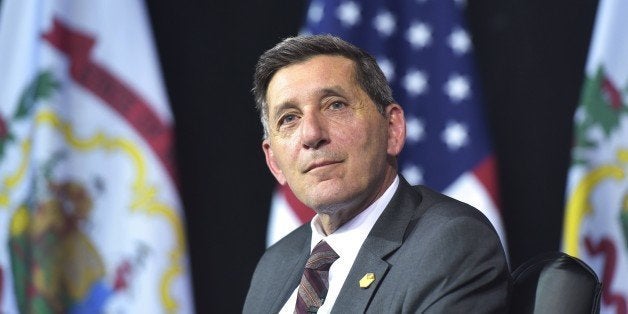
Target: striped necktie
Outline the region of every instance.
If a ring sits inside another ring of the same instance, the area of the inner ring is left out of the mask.
[[[299,285],[295,313],[299,314],[306,313],[316,313],[325,300],[328,289],[328,272],[331,265],[339,257],[333,249],[322,239],[314,248],[309,258],[306,263],[304,271]]]

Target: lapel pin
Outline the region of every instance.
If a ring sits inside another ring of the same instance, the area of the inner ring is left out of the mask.
[[[359,284],[360,288],[366,289],[367,288],[375,281],[375,277],[374,273],[367,273],[359,281]]]

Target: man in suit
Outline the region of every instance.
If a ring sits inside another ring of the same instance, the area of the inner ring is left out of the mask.
[[[474,208],[423,187],[412,187],[398,174],[396,158],[405,142],[405,122],[403,110],[394,100],[384,75],[373,58],[362,50],[335,37],[318,35],[288,38],[263,54],[256,67],[253,90],[264,129],[263,149],[268,167],[280,184],[288,184],[298,198],[317,213],[311,222],[302,226],[268,249],[256,267],[244,307],[244,313],[291,313],[295,312],[374,313],[502,313],[507,311],[510,282],[509,270],[498,236],[486,218]]]

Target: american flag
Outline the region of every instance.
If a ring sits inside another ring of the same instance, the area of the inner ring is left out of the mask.
[[[482,98],[475,71],[472,42],[468,32],[464,16],[466,0],[392,0],[364,1],[332,0],[314,0],[309,5],[303,34],[331,34],[342,38],[366,50],[377,59],[393,90],[394,99],[404,108],[407,122],[406,146],[399,159],[400,172],[412,184],[423,184],[477,207],[491,220],[505,245],[505,239],[497,203],[497,186],[495,170],[495,159],[491,148],[482,106]],[[304,222],[308,221],[314,214],[296,199],[287,187],[279,187],[274,195],[269,226],[268,241],[270,245]]]

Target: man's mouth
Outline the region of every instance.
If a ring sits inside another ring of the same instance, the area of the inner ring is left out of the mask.
[[[323,168],[332,165],[341,163],[339,162],[341,161],[331,160],[319,160],[311,163],[306,167],[304,173],[306,173],[316,169]]]

